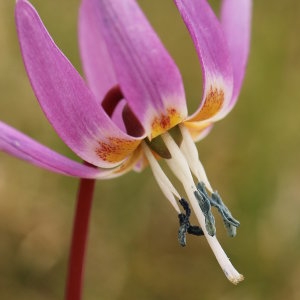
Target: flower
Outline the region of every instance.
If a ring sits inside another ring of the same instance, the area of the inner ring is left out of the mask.
[[[158,158],[163,159],[183,184],[187,197],[200,224],[201,228],[226,276],[235,284],[244,278],[235,270],[215,237],[214,220],[210,209],[212,205],[217,207],[230,234],[235,236],[235,229],[238,225],[216,192],[212,189],[199,158],[195,142],[203,138],[210,130],[213,123],[225,117],[231,110],[236,102],[243,80],[248,53],[250,36],[251,0],[222,0],[221,21],[216,17],[206,0],[174,0],[193,40],[203,71],[203,92],[201,104],[195,113],[188,117],[184,90],[180,72],[134,0],[82,0],[79,17],[79,40],[83,66],[88,86],[53,41],[33,6],[26,0],[17,0],[15,13],[18,35],[25,67],[33,89],[41,107],[49,121],[63,141],[83,160],[97,167],[80,164],[51,150],[6,124],[0,121],[0,150],[51,171],[75,177],[103,179],[119,176],[133,169],[140,172],[148,163],[163,193],[180,215],[180,210],[177,200],[182,198],[159,165]],[[181,237],[188,231],[190,210],[184,205],[187,215],[181,219]],[[198,181],[198,186],[194,181],[192,173]]]

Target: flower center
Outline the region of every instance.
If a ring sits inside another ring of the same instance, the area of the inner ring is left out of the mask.
[[[225,274],[231,282],[237,283],[243,279],[243,276],[238,273],[232,265],[216,238],[215,222],[211,210],[211,206],[215,206],[221,214],[226,228],[230,236],[236,235],[236,228],[240,223],[234,219],[226,206],[225,206],[217,192],[214,192],[209,182],[204,169],[199,159],[197,149],[187,128],[182,123],[174,128],[158,137],[150,141],[149,140],[142,143],[143,150],[148,160],[153,172],[155,178],[162,191],[180,216],[182,214],[178,205],[177,201],[183,199],[177,191],[169,179],[163,171],[154,155],[154,153],[165,160],[170,169],[183,185],[187,198],[196,216],[202,230],[215,255]],[[182,216],[180,225],[181,235],[181,240],[184,240],[183,234],[188,231],[181,226],[189,226],[188,219],[188,215],[184,224]],[[194,177],[198,180],[198,184],[195,184]],[[209,196],[206,187],[211,194]]]
[[[151,132],[151,136],[150,138],[152,139],[160,135],[176,125],[182,122],[183,118],[181,114],[174,108],[168,108],[166,114],[161,114],[160,116],[156,116],[153,120],[151,124],[151,128],[152,128]]]

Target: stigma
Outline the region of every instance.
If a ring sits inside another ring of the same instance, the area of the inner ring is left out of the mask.
[[[197,148],[188,130],[182,122],[170,130],[162,134],[151,140],[146,139],[142,144],[143,152],[151,167],[154,176],[163,193],[177,212],[179,220],[179,225],[178,238],[180,245],[186,246],[186,233],[205,236],[217,260],[226,276],[232,283],[236,284],[243,280],[243,276],[235,269],[216,238],[216,230],[215,221],[212,208],[216,208],[222,219],[229,236],[234,237],[236,234],[236,229],[240,224],[232,215],[217,192],[213,190],[209,182],[203,166],[200,161]],[[164,160],[172,172],[182,184],[185,192],[185,198],[180,195],[161,167],[157,158]],[[191,208],[194,213],[200,226],[194,226],[190,225],[189,218],[191,214]],[[182,213],[178,203],[181,205],[185,213]]]

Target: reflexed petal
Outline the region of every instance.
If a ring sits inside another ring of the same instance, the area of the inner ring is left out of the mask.
[[[118,164],[132,153],[141,142],[137,139],[129,136],[120,130],[111,120],[86,86],[83,80],[75,69],[57,47],[49,35],[34,8],[26,0],[19,0],[16,5],[16,19],[19,38],[25,66],[33,88],[42,108],[48,119],[59,135],[70,148],[79,156],[86,161],[94,165],[101,167],[112,167]]]
[[[83,67],[88,83],[91,89],[97,97],[99,101],[102,101],[108,90],[109,90],[118,83],[106,43],[105,43],[100,29],[99,20],[94,5],[94,1],[87,0],[83,0],[80,7],[79,14],[79,44]]]
[[[227,109],[227,113],[231,110],[235,103],[239,94],[244,76],[249,53],[250,43],[251,20],[252,6],[252,0],[223,0],[222,8],[221,13],[221,24],[225,33],[228,44],[233,67],[234,85],[233,94],[232,99]]]
[[[85,178],[96,178],[103,172],[103,173],[108,171],[103,171],[96,168],[83,165],[57,153],[42,145],[4,123],[0,121],[0,150],[40,167],[58,173],[70,176]]]
[[[140,157],[138,161],[136,163],[133,169],[135,171],[139,173],[143,171],[149,164],[149,163],[146,157],[143,152],[143,154]]]
[[[226,108],[231,100],[233,84],[232,69],[230,58],[223,32],[219,22],[206,0],[199,0],[195,1],[187,0],[174,0],[194,42],[202,67],[204,82],[204,90],[201,105],[197,111],[193,114],[189,120],[194,121],[216,121],[222,110]]]
[[[131,156],[120,165],[112,170],[113,171],[108,174],[104,174],[106,175],[100,178],[102,179],[110,179],[118,177],[132,170],[138,162],[139,161],[142,154],[141,147],[139,146],[132,154]]]
[[[187,127],[191,135],[194,142],[197,142],[203,139],[209,134],[212,129],[213,125],[213,123],[199,122],[185,122],[184,125],[185,126]]]
[[[125,100],[121,100],[116,107],[111,117],[113,121],[122,131],[126,132],[126,129],[123,118],[123,112],[125,105],[126,107],[126,102]]]
[[[89,11],[90,18],[99,22],[98,26],[103,34],[104,40],[98,42],[105,42],[109,51],[121,89],[131,109],[145,129],[149,136],[153,137],[163,132],[182,121],[186,116],[187,112],[183,87],[181,76],[174,62],[171,58],[134,0],[83,0],[83,4],[87,3],[92,7]],[[100,33],[97,38],[101,37]]]

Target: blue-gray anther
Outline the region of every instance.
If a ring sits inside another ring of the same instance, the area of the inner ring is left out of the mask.
[[[228,235],[231,237],[235,237],[237,233],[237,228],[238,227],[234,226],[225,220],[223,219],[224,224]]]
[[[199,226],[195,226],[191,225],[189,220],[191,213],[188,202],[184,199],[183,198],[179,200],[179,201],[183,208],[186,214],[182,213],[178,214],[179,222],[180,228],[179,226],[178,235],[178,240],[181,246],[186,246],[186,233],[199,236],[204,235],[204,234],[202,230]]]
[[[214,206],[213,202],[214,203],[216,203],[216,207],[217,207],[219,211],[226,220],[231,224],[236,227],[237,227],[240,225],[239,221],[233,218],[230,211],[229,210],[223,202],[220,196],[217,191],[216,191],[212,193],[212,203],[210,203]]]
[[[186,246],[186,232],[187,234],[188,223],[186,221],[186,215],[185,215],[182,213],[181,212],[178,216],[180,225],[178,232],[178,241],[181,246]]]
[[[224,224],[226,229],[229,236],[234,237],[236,234],[236,229],[240,224],[237,220],[232,217],[231,213],[224,203],[223,202],[220,196],[217,191],[213,192],[210,198],[206,190],[205,184],[202,182],[197,184],[197,188],[200,194],[204,197],[208,199],[211,205],[217,208],[223,219]]]
[[[203,194],[198,190],[193,192],[203,213],[205,217],[205,221],[206,229],[208,233],[210,236],[214,236],[216,233],[215,221],[214,217],[211,212],[211,208],[210,199]]]
[[[239,221],[232,217],[231,213],[224,203],[223,202],[220,196],[217,191],[216,191],[212,193],[212,200],[211,204],[217,208],[221,215],[228,234],[229,236],[234,237],[236,234],[236,228],[240,225]]]
[[[207,198],[208,198],[211,203],[211,199],[206,190],[206,188],[204,182],[200,182],[199,184],[198,182],[197,189],[201,194],[202,195]]]

